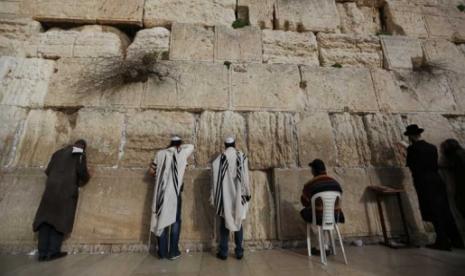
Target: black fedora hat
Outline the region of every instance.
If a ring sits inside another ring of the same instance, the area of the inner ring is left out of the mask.
[[[414,124],[410,124],[412,125],[408,125],[405,132],[404,131],[404,135],[408,136],[413,135],[417,135],[421,134],[424,130],[424,129],[418,127],[418,125]]]

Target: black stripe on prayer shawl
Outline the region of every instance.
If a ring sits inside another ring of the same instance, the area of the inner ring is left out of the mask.
[[[178,177],[177,162],[176,155],[174,154],[171,168],[173,176],[173,182],[175,191],[177,196],[179,196],[179,190]]]
[[[222,216],[224,212],[223,201],[223,185],[224,178],[228,168],[228,162],[226,157],[223,153],[220,159],[219,169],[220,171],[218,175],[217,185],[215,193],[215,205],[217,209],[216,212],[218,215]]]
[[[242,186],[242,177],[243,167],[242,169],[243,162],[241,157],[241,152],[237,151],[236,165],[236,172],[237,188],[238,186],[241,190],[241,192],[244,192],[244,190]],[[242,195],[241,198],[241,204],[244,205],[247,203],[246,199],[244,195]]]
[[[160,178],[160,183],[158,183],[157,188],[156,211],[157,215],[159,215],[161,212],[163,205],[164,201],[165,183],[163,179],[164,172],[166,168],[166,157],[165,155],[165,160],[163,161],[163,165],[161,169],[160,170],[158,177]]]

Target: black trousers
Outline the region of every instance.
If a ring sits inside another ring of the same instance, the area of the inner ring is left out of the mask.
[[[61,246],[63,241],[64,235],[63,233],[59,232],[51,225],[47,223],[43,223],[39,226],[38,245],[39,257],[45,257],[50,256],[57,253],[61,251]]]

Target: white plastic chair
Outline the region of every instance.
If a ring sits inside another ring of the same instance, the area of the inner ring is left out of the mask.
[[[341,193],[334,191],[327,191],[325,192],[321,192],[314,195],[311,200],[312,214],[312,222],[316,225],[318,229],[318,233],[320,250],[320,254],[321,262],[325,265],[327,264],[327,260],[325,244],[325,239],[324,234],[326,230],[328,234],[329,232],[330,240],[333,252],[336,256],[336,249],[333,230],[336,230],[340,244],[345,263],[348,264],[343,244],[343,241],[337,224],[335,221],[334,214],[335,204],[337,199],[341,200]],[[322,226],[318,225],[317,224],[315,203],[317,198],[321,198],[323,203]],[[312,224],[307,223],[307,242],[308,256],[311,256],[311,228]]]

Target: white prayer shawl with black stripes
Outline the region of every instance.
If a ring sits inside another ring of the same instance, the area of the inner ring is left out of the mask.
[[[164,229],[174,223],[175,223],[178,203],[178,197],[181,191],[185,169],[187,165],[187,160],[193,151],[193,145],[186,144],[181,146],[179,151],[174,147],[158,151],[153,162],[157,165],[155,180],[154,195],[152,207],[152,213],[150,230],[157,236],[161,236]]]
[[[222,216],[225,220],[226,228],[232,231],[239,231],[243,221],[246,217],[248,206],[247,197],[250,197],[250,192],[248,168],[248,160],[244,153],[235,149],[234,147],[229,147],[219,156],[214,160],[212,165],[213,171],[213,183],[211,192],[210,201],[215,208],[218,215]]]

